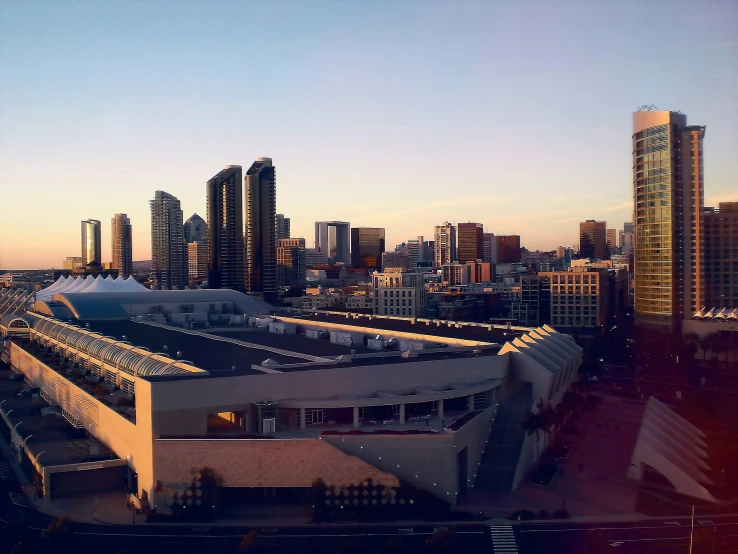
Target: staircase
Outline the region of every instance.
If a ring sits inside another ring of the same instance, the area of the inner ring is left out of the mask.
[[[525,432],[522,425],[526,412],[531,409],[532,401],[532,388],[529,384],[525,389],[515,394],[499,405],[476,479],[475,488],[480,490],[497,491],[511,491],[516,469],[525,437]]]
[[[518,550],[516,546],[516,542],[512,526],[507,525],[507,526],[490,526],[493,548],[495,553],[502,553],[517,554]]]

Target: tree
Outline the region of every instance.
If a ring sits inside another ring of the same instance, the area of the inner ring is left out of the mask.
[[[72,552],[75,540],[75,536],[68,517],[64,516],[51,520],[47,528],[42,534],[42,547],[41,551],[45,551],[50,553],[55,552]]]
[[[539,403],[539,410],[535,413],[531,411],[528,411],[522,424],[523,429],[527,432],[528,435],[536,434],[536,461],[539,456],[539,441],[540,431],[544,431],[546,433],[550,432],[551,428],[550,419],[548,422],[543,413],[545,409],[541,408]]]

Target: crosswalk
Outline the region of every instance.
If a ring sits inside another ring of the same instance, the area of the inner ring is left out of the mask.
[[[19,493],[14,493],[10,492],[12,493],[8,493],[11,500],[14,505],[21,507],[30,507],[30,504],[25,494]]]
[[[15,481],[16,479],[13,470],[9,467],[7,463],[3,462],[0,465],[0,478],[4,481]]]
[[[517,554],[518,552],[515,538],[512,526],[506,525],[500,526],[490,526],[493,547],[495,553],[512,554]]]

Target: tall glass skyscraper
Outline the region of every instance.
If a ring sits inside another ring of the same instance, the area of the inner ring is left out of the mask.
[[[644,107],[633,115],[633,135],[634,251],[635,314],[637,322],[676,328],[683,317],[689,317],[698,310],[704,293],[702,220],[704,203],[703,150],[704,126],[687,126],[687,115],[678,112],[658,111],[651,107]]]
[[[183,230],[183,215],[180,205],[180,201],[172,195],[163,191],[156,191],[154,199],[150,201],[151,213],[152,267],[150,277],[156,289],[176,289],[184,287],[187,282],[187,278],[184,235]]]
[[[276,194],[276,173],[271,158],[262,157],[257,159],[248,170],[244,179],[245,195],[246,249],[246,292],[255,295],[263,295],[267,298],[276,295],[277,287],[276,260],[277,233]]]
[[[213,289],[218,288],[226,288],[244,291],[244,240],[242,180],[242,167],[238,165],[229,165],[206,183],[207,209],[208,263],[208,287]]]
[[[132,257],[132,227],[127,214],[115,214],[111,222],[111,237],[112,267],[119,270],[119,274],[126,278],[130,276],[133,270]]]
[[[101,252],[101,224],[99,220],[89,219],[81,222],[81,257],[83,266],[96,262],[97,264],[102,265]]]

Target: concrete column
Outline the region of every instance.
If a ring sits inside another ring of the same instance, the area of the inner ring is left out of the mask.
[[[305,429],[306,427],[306,420],[305,408],[303,407],[301,408],[300,409],[300,425],[301,429]]]
[[[473,411],[475,409],[474,406],[474,395],[469,395],[468,397],[469,411]]]
[[[444,417],[444,400],[442,399],[437,401],[438,415],[439,420],[442,420]]]
[[[359,407],[354,406],[356,407],[353,407],[353,427],[356,428],[360,427],[359,416]]]
[[[405,404],[400,404],[400,424],[404,424],[405,422]]]

